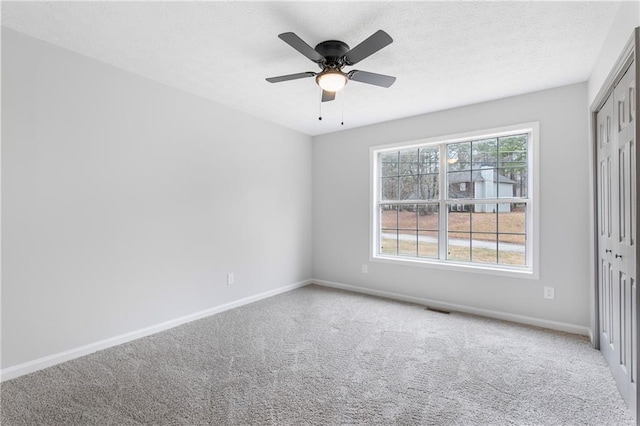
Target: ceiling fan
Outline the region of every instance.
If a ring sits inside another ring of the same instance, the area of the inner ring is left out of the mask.
[[[314,49],[293,32],[282,33],[278,37],[316,64],[321,68],[322,72],[304,72],[267,78],[267,82],[274,83],[316,76],[316,83],[322,88],[322,102],[335,100],[335,93],[343,88],[349,80],[365,83],[388,88],[395,82],[396,78],[391,76],[357,70],[343,71],[343,67],[354,65],[393,42],[392,38],[383,30],[379,30],[352,49],[345,42],[334,40],[322,41]]]

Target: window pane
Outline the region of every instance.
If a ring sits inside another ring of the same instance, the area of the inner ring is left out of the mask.
[[[454,204],[449,206],[448,223],[449,231],[456,231],[469,232],[471,231],[470,224],[471,224],[470,217],[471,217],[469,209],[470,205],[468,204]]]
[[[381,177],[390,176],[398,176],[398,155],[397,151],[392,153],[383,153],[380,155],[381,167]]]
[[[439,173],[439,147],[420,148],[420,167],[419,174]]]
[[[381,241],[380,254],[386,254],[397,255],[397,231],[386,230],[382,230],[380,237]]]
[[[470,170],[471,155],[471,142],[464,142],[462,143],[455,143],[447,145],[447,171]]]
[[[417,227],[417,216],[416,205],[398,205],[398,229],[405,229],[415,231]]]
[[[447,174],[448,186],[448,199],[463,198],[473,198],[473,188],[472,175],[471,171],[465,171],[463,172],[450,172]]]
[[[413,176],[404,176],[400,177],[400,200],[415,199],[420,199],[419,188],[419,175]]]
[[[496,245],[497,237],[495,233],[474,233],[472,234],[471,251],[471,259],[473,262],[488,263],[497,263],[497,243]]]
[[[507,166],[502,165],[498,172],[500,184],[499,191],[499,197],[527,197],[527,167],[526,163],[512,163]]]
[[[497,198],[513,198],[515,190],[514,192],[516,182],[509,177],[511,171],[507,169],[499,169],[497,177]]]
[[[418,149],[414,149],[410,150],[399,151],[400,161],[400,175],[415,175],[419,174]]]
[[[418,230],[431,230],[436,231],[438,230],[439,212],[439,207],[436,203],[431,205],[422,205],[418,206]]]
[[[503,203],[499,204],[498,221],[498,232],[503,233],[520,234],[524,235],[526,233],[525,204],[519,203]]]
[[[497,224],[498,218],[496,208],[497,210],[497,204],[474,204],[472,211],[472,232],[488,232],[497,233]]]
[[[523,197],[527,197],[527,142],[527,135],[516,135],[512,136],[498,138],[499,162],[500,174],[513,182],[513,195],[499,195],[502,197],[508,196]]]
[[[472,141],[472,169],[491,168],[497,167],[498,152],[497,149],[498,146],[496,138],[477,141]]]
[[[499,161],[501,165],[513,162],[527,162],[527,135],[517,135],[498,138]]]
[[[380,238],[380,254],[390,254],[397,255],[398,243],[398,205],[381,205],[381,216],[380,221],[381,225]]]
[[[418,248],[417,235],[416,231],[401,230],[399,235],[398,252],[399,255],[412,256],[417,256]]]
[[[381,200],[398,200],[398,177],[388,177],[386,178],[381,178]]]
[[[418,234],[418,256],[423,257],[438,258],[438,231],[419,231]]]
[[[420,175],[419,194],[419,199],[427,200],[428,199],[437,199],[439,196],[439,178],[437,174],[429,174],[425,175]]]
[[[470,261],[470,233],[451,233],[451,231],[448,235],[448,259],[452,260],[463,261]]]
[[[396,230],[398,227],[398,220],[397,205],[381,205],[380,220],[381,228],[387,230]]]
[[[505,235],[499,234],[498,249],[498,263],[505,265],[515,265],[522,266],[526,265],[526,255],[525,236],[523,235],[518,236],[512,235]]]
[[[488,167],[473,172],[472,176],[474,187],[474,193],[470,196],[476,199],[491,198],[497,198],[498,180],[496,169],[488,168]]]

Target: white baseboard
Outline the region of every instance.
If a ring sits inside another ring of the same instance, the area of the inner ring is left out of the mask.
[[[0,370],[0,382],[8,380],[87,355],[105,349],[176,327],[180,325],[264,299],[311,284],[314,280],[307,280],[281,287],[221,305],[148,327],[103,340],[20,364]]]
[[[407,302],[423,305],[440,309],[465,313],[507,321],[565,332],[587,336],[591,336],[591,331],[589,327],[526,316],[496,311],[455,304],[417,297],[391,292],[350,285],[334,282],[322,280],[312,280],[313,283],[318,285],[335,288]]]

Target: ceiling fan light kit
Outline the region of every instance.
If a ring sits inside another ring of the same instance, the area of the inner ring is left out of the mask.
[[[318,73],[312,72],[303,72],[299,73],[267,78],[267,82],[274,83],[316,76],[316,82],[322,90],[322,102],[335,100],[335,93],[343,89],[346,83],[350,80],[388,88],[395,82],[395,77],[363,71],[353,70],[347,72],[343,71],[343,67],[354,65],[364,59],[393,42],[392,38],[383,30],[379,30],[352,49],[345,43],[337,40],[322,41],[313,48],[292,32],[282,33],[278,37],[319,66],[322,71]]]
[[[346,84],[348,80],[348,75],[344,73],[339,70],[327,70],[320,73],[316,76],[316,83],[325,91],[336,92],[342,89]]]

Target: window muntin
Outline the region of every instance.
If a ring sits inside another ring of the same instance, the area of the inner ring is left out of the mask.
[[[493,268],[499,270],[533,271],[532,237],[534,212],[530,190],[532,186],[533,128],[511,132],[496,132],[496,136],[470,137],[453,141],[441,141],[373,150],[375,176],[379,176],[376,197],[373,258],[417,261],[422,263],[476,266]]]

